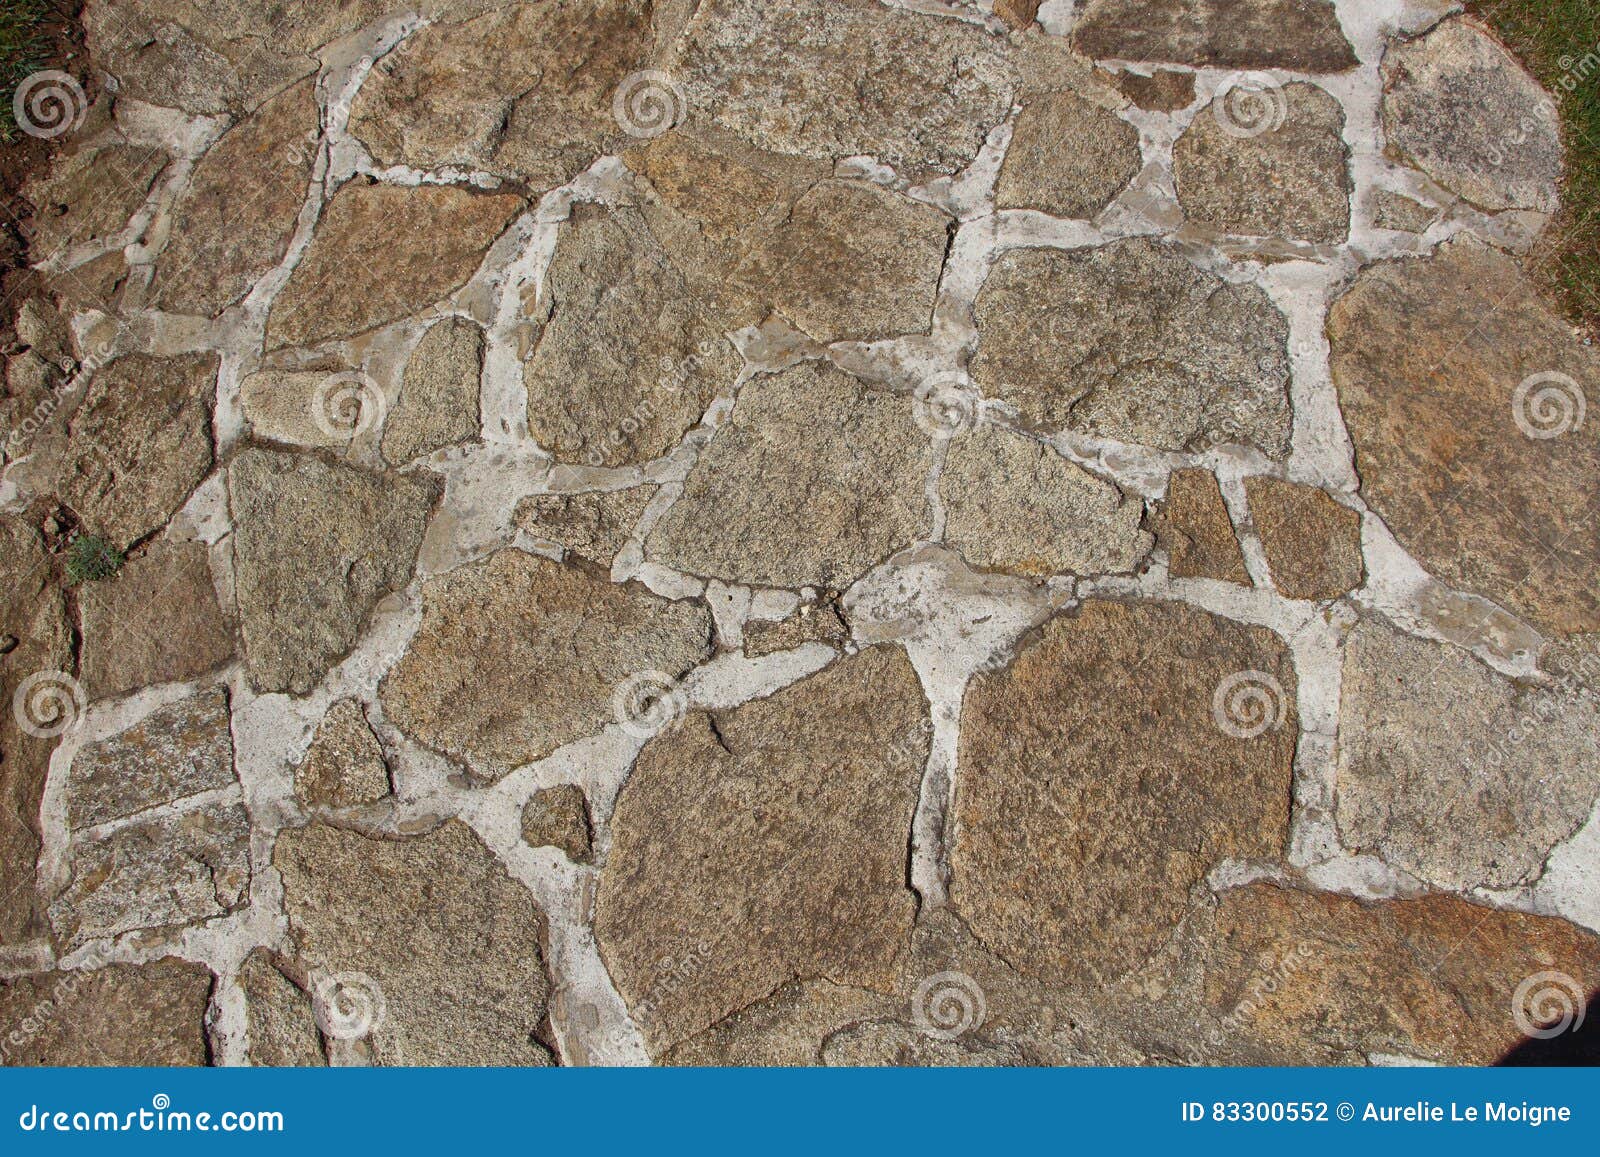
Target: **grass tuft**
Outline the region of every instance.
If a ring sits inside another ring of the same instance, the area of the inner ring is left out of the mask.
[[[49,0],[0,0],[0,141],[10,143],[17,134],[12,102],[16,86],[29,75],[45,66],[48,43],[43,31],[44,22],[52,11]]]
[[[124,555],[105,539],[91,535],[78,535],[68,544],[65,557],[65,569],[69,585],[75,586],[87,581],[96,581],[108,578],[117,573],[125,562]]]

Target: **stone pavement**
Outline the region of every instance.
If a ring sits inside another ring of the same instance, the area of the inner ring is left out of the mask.
[[[31,189],[39,294],[22,303],[0,416],[0,1057],[10,1063],[817,1064],[1484,1063],[1575,1026],[1600,982],[1600,530],[1600,358],[1531,285],[1519,264],[1557,208],[1563,157],[1554,101],[1485,30],[1440,0],[612,0],[89,0],[84,16],[99,98],[63,86],[72,135]],[[69,583],[63,558],[92,539],[127,558],[114,576]]]

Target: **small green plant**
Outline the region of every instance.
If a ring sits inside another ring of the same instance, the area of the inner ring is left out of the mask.
[[[124,555],[105,539],[91,535],[77,535],[68,545],[65,556],[65,567],[69,585],[77,585],[86,581],[96,581],[105,579],[117,573],[125,562]]]
[[[13,110],[13,95],[19,83],[32,73],[43,67],[46,44],[41,28],[52,7],[47,0],[0,0],[0,141],[10,143],[18,133]]]

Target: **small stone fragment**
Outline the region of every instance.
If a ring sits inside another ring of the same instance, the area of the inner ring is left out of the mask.
[[[1348,236],[1351,180],[1348,169],[1348,151],[1343,141],[1344,113],[1338,101],[1315,85],[1296,83],[1277,89],[1231,88],[1202,110],[1174,147],[1174,172],[1179,202],[1192,222],[1225,234],[1296,239],[1337,244]]]
[[[147,965],[115,964],[92,971],[58,971],[28,975],[0,983],[0,1021],[9,1027],[3,1057],[5,1064],[24,1066],[204,1066],[210,1054],[204,1025],[213,978],[205,965],[165,957]]]
[[[290,981],[274,964],[270,953],[258,948],[246,958],[239,972],[239,981],[245,995],[249,1041],[248,1056],[250,1065],[272,1067],[322,1067],[326,1062],[310,998]]]
[[[1090,0],[1080,11],[1074,31],[1074,47],[1081,53],[1099,59],[1158,61],[1236,69],[1281,69],[1313,73],[1340,72],[1358,63],[1342,29],[1332,0],[1154,0]]]
[[[390,783],[382,746],[372,731],[358,702],[346,698],[333,704],[320,724],[311,746],[295,773],[296,794],[313,806],[339,809],[377,801],[390,793]]]
[[[1361,547],[1361,514],[1338,503],[1322,489],[1255,475],[1244,480],[1253,525],[1262,543],[1275,587],[1288,598],[1321,600],[1339,598],[1362,584],[1364,569]]]
[[[1133,72],[1120,70],[1110,74],[1110,78],[1120,91],[1142,109],[1159,112],[1174,112],[1186,108],[1195,101],[1194,73],[1155,68],[1148,76]]]
[[[1155,522],[1158,542],[1169,554],[1169,575],[1175,579],[1207,578],[1249,586],[1251,581],[1216,477],[1205,468],[1173,471],[1165,500],[1160,504]]]
[[[557,846],[572,862],[585,863],[590,860],[592,849],[592,833],[586,798],[580,787],[568,784],[540,790],[529,799],[522,812],[521,829],[523,839],[532,847]]]
[[[388,476],[330,463],[314,456],[249,447],[238,454],[229,472],[230,500],[235,522],[236,586],[245,654],[254,680],[265,690],[306,694],[353,645],[378,601],[409,582],[429,515],[440,488],[423,476]]]
[[[494,778],[618,721],[616,691],[630,676],[651,675],[674,681],[710,654],[711,626],[707,610],[698,603],[670,602],[635,586],[616,585],[578,568],[510,549],[425,583],[422,624],[405,655],[385,679],[381,691],[387,718],[415,739]]]
[[[465,318],[452,318],[430,327],[407,362],[401,394],[385,419],[381,449],[386,460],[397,466],[442,448],[478,439],[481,427],[479,400],[484,341],[481,328]]]
[[[1041,0],[994,0],[994,13],[1010,27],[1016,29],[1026,28],[1036,20]]]
[[[1102,209],[1138,174],[1142,164],[1137,129],[1112,113],[1070,92],[1051,92],[1027,98],[1017,119],[995,191],[997,208],[1027,208],[1065,218],[1091,218]]]
[[[837,604],[831,600],[815,605],[803,605],[793,616],[779,622],[751,621],[744,625],[744,651],[752,658],[796,648],[811,642],[821,642],[837,648],[842,647],[849,638],[850,630]]]
[[[1410,198],[1387,190],[1375,190],[1373,210],[1374,223],[1381,228],[1423,234],[1440,216],[1439,212]]]
[[[640,487],[624,491],[572,494],[548,494],[529,497],[519,502],[513,516],[513,524],[534,537],[553,542],[575,555],[609,568],[616,555],[627,542],[655,491],[655,487]]]
[[[831,366],[808,362],[746,385],[727,425],[720,430],[687,479],[682,497],[658,522],[648,541],[648,555],[688,572],[756,586],[845,588],[873,565],[907,545],[925,528],[926,506],[923,491],[931,459],[928,436],[914,423],[912,399],[867,387]]]
[[[1037,441],[985,424],[950,442],[939,488],[946,506],[946,542],[979,569],[999,569],[1034,577],[1063,573],[1086,575],[1130,572],[1150,549],[1151,537],[1140,529],[1143,504]]]

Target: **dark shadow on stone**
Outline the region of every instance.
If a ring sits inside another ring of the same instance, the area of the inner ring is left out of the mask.
[[[1577,1027],[1548,1039],[1528,1038],[1501,1057],[1496,1066],[1513,1067],[1559,1066],[1600,1066],[1600,989],[1589,994],[1587,1008],[1589,1013]]]

